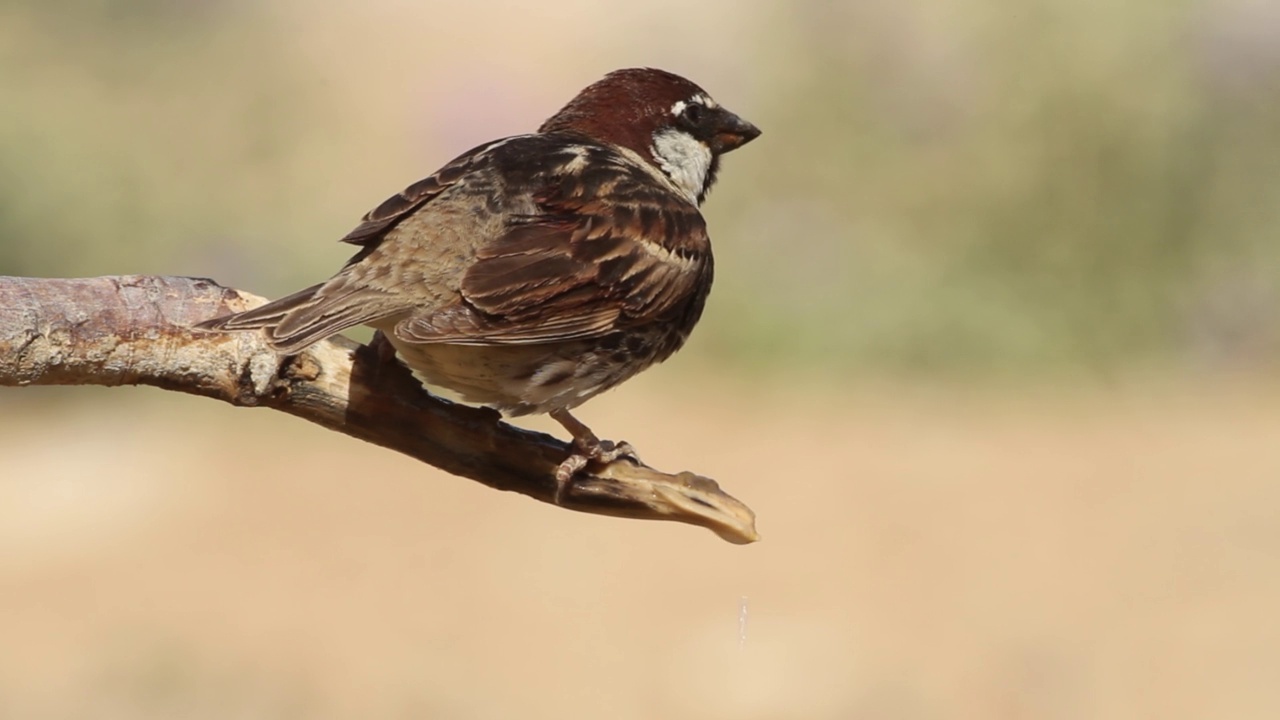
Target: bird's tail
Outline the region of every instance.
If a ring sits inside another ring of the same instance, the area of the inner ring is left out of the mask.
[[[319,341],[357,325],[365,324],[393,314],[395,309],[389,308],[385,297],[369,297],[369,291],[342,287],[336,292],[329,292],[333,283],[324,283],[307,288],[250,310],[205,321],[193,326],[202,330],[230,332],[235,331],[264,330],[270,345],[282,354],[293,354]]]

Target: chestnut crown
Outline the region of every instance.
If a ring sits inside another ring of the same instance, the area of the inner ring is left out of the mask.
[[[571,132],[631,150],[661,170],[696,204],[701,202],[715,181],[721,156],[760,136],[760,129],[720,106],[701,87],[678,75],[654,68],[633,68],[614,71],[586,88],[539,128],[540,133]]]

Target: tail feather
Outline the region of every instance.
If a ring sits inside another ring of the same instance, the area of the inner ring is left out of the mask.
[[[239,313],[223,316],[199,323],[195,327],[206,330],[227,331],[239,331],[268,328],[276,325],[290,312],[311,302],[323,284],[318,284],[252,309]]]
[[[335,297],[324,297],[311,304],[302,306],[285,314],[283,318],[269,330],[269,339],[274,348],[285,353],[296,352],[314,343],[355,326],[369,323],[397,313],[398,309],[387,305],[385,298],[357,292]]]
[[[269,344],[278,351],[285,354],[295,353],[317,342],[349,328],[395,314],[395,308],[389,309],[384,298],[368,297],[366,293],[355,291],[327,296],[319,293],[328,283],[310,287],[253,309],[199,323],[195,327],[206,330],[230,332],[234,331],[265,330]]]

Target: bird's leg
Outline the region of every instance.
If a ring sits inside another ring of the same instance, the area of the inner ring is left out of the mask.
[[[396,350],[382,330],[375,330],[368,346],[374,350],[379,361],[383,363],[388,363],[394,361],[396,357]]]
[[[562,425],[573,437],[574,452],[557,467],[556,474],[557,487],[554,500],[559,503],[573,476],[592,462],[596,462],[606,464],[623,457],[629,457],[638,461],[638,457],[632,447],[624,441],[614,442],[603,442],[584,424],[575,418],[566,410],[561,409],[549,412],[550,417]]]
[[[367,346],[374,356],[375,362],[373,369],[373,380],[375,384],[382,381],[385,373],[397,368],[397,351],[386,336],[381,330],[376,330]]]

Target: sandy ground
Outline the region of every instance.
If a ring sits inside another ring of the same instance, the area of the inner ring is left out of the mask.
[[[735,547],[698,528],[579,515],[490,490],[281,415],[144,390],[0,392],[0,717],[9,718],[988,718],[1280,718],[1280,392],[1215,385],[1194,390],[1013,393],[870,390],[818,393],[676,381],[667,376],[641,380],[588,406],[581,415],[604,435],[628,438],[654,466],[708,473],[757,510],[763,542]]]

